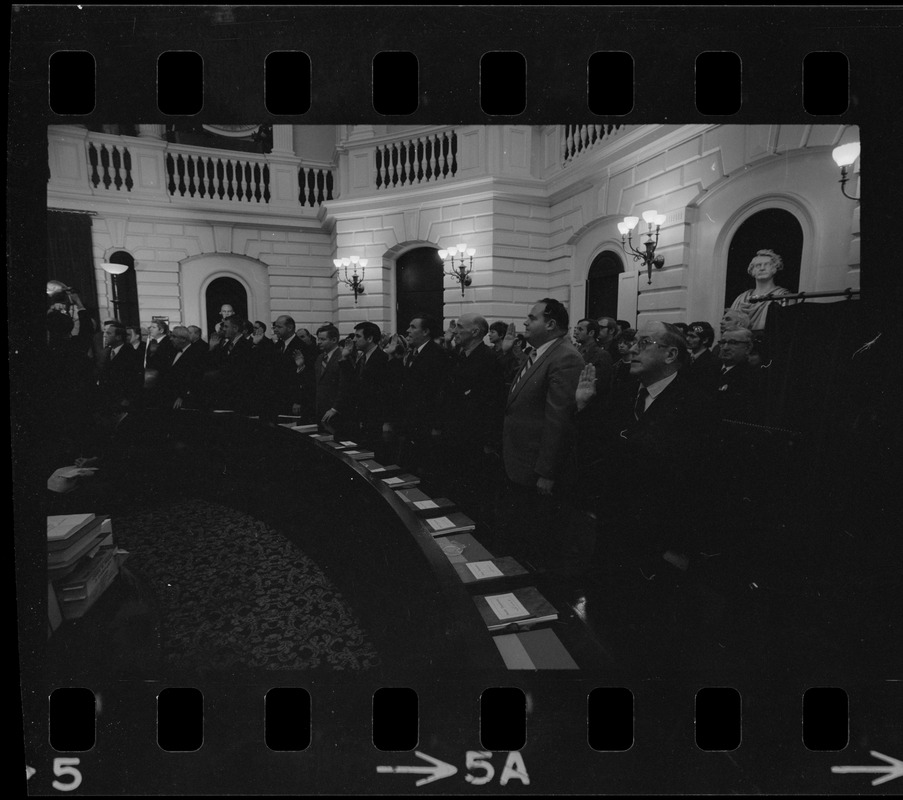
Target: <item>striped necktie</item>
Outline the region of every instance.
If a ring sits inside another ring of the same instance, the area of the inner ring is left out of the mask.
[[[527,371],[532,367],[533,363],[533,353],[529,354],[526,363],[518,375],[511,387],[513,391]]]

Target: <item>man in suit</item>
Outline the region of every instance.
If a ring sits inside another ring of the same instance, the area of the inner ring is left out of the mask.
[[[612,382],[614,361],[609,352],[600,346],[597,339],[600,333],[600,326],[595,320],[583,319],[576,324],[574,331],[574,339],[578,349],[586,364],[591,364],[596,368],[597,387],[598,391],[606,391]]]
[[[606,316],[599,318],[598,322],[599,328],[599,332],[597,338],[598,343],[603,350],[608,353],[611,358],[613,363],[618,360],[619,356],[617,349],[617,339],[621,331],[621,327],[615,319]]]
[[[104,415],[132,410],[135,406],[140,396],[142,384],[142,364],[135,349],[127,343],[125,327],[116,322],[111,322],[105,325],[103,333],[103,357],[97,381],[98,395],[97,411]]]
[[[146,343],[143,338],[140,327],[132,326],[128,326],[126,329],[128,343],[138,352],[143,364],[146,350]]]
[[[724,419],[747,422],[757,422],[761,420],[761,393],[760,368],[754,366],[749,362],[754,343],[753,333],[744,327],[724,332],[719,342],[721,367],[714,375],[714,388],[719,399],[720,416]]]
[[[272,385],[277,413],[298,415],[301,411],[302,402],[304,393],[302,383],[313,375],[313,363],[301,365],[296,363],[295,352],[304,350],[302,343],[296,334],[296,324],[293,318],[287,315],[280,315],[273,324],[273,329],[276,336],[273,355],[272,372]],[[308,375],[301,376],[305,370],[309,370]]]
[[[496,464],[501,444],[501,430],[505,396],[504,373],[494,351],[482,342],[489,329],[487,321],[480,315],[469,313],[458,318],[454,325],[455,354],[444,391],[442,416],[439,422],[444,459],[445,477],[452,489],[452,496],[467,507],[471,503],[476,511],[485,505],[492,476],[490,457],[494,454]]]
[[[187,327],[191,343],[199,345],[201,350],[202,349],[206,351],[209,350],[209,343],[203,339],[202,331],[200,327],[192,325]]]
[[[441,398],[450,363],[447,354],[433,339],[444,336],[439,321],[426,314],[418,314],[410,321],[406,336],[408,351],[405,359],[397,420],[401,434],[401,443],[399,459],[404,467],[414,470],[435,471],[437,455],[433,432],[438,430],[438,420],[441,414]]]
[[[177,326],[172,329],[169,337],[175,352],[172,364],[164,379],[163,392],[166,401],[174,409],[185,407],[197,407],[199,403],[198,393],[203,378],[207,352],[200,345],[191,341],[188,327]]]
[[[685,335],[689,353],[689,359],[686,369],[686,376],[705,388],[712,388],[715,381],[715,376],[720,370],[720,365],[710,349],[714,342],[714,331],[711,325],[704,321],[697,321],[690,324]]]
[[[316,359],[314,370],[316,381],[316,421],[326,430],[332,432],[339,421],[340,410],[338,400],[339,396],[341,351],[338,346],[339,331],[333,324],[320,326],[316,333],[319,353]]]
[[[559,544],[549,531],[560,531],[560,525],[553,524],[559,511],[559,480],[574,446],[574,429],[575,391],[584,360],[568,338],[568,312],[559,300],[544,298],[532,306],[527,316],[525,336],[531,349],[507,396],[503,427],[503,459],[509,486],[500,505],[499,528],[503,546],[516,547],[535,564],[548,564],[559,552]]]
[[[349,382],[353,389],[353,426],[350,434],[382,454],[383,430],[389,414],[387,403],[389,383],[388,355],[379,347],[382,335],[380,328],[372,322],[362,322],[355,326],[353,344],[357,360],[346,359],[341,368],[353,371]]]
[[[174,356],[174,350],[169,337],[169,330],[166,322],[155,320],[148,325],[148,336],[144,353],[145,390],[144,395],[144,402],[147,407],[159,407],[163,402],[161,388]]]
[[[711,464],[715,416],[712,396],[681,374],[688,360],[685,340],[678,329],[667,323],[647,323],[641,328],[630,351],[631,361],[630,373],[640,384],[628,384],[605,400],[596,399],[591,365],[582,372],[576,394],[578,430],[582,439],[596,436],[609,462],[620,467],[611,474],[598,515],[601,524],[597,558],[603,562],[640,566],[648,575],[664,569],[663,558],[682,571],[703,545],[700,527],[705,521],[699,492],[690,492],[681,478],[688,464],[695,464],[694,486],[708,486],[706,467]]]
[[[218,374],[216,393],[212,399],[213,407],[219,409],[229,409],[247,414],[251,403],[251,393],[257,388],[253,384],[253,366],[250,342],[244,336],[244,320],[233,315],[224,320],[222,328],[222,337],[212,337],[210,355],[211,362]]]

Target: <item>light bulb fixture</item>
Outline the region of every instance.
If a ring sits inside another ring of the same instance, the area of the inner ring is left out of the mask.
[[[346,257],[339,259],[332,259],[336,269],[344,271],[344,278],[339,274],[339,280],[350,288],[353,293],[355,306],[357,303],[357,299],[359,295],[364,293],[363,279],[368,260],[355,255],[354,256]],[[352,273],[349,277],[349,267],[352,267]],[[358,267],[360,267],[360,275],[358,275]]]
[[[654,210],[644,211],[642,216],[647,226],[647,230],[645,234],[648,238],[643,244],[643,250],[634,247],[632,243],[632,232],[639,222],[639,218],[635,216],[627,216],[617,226],[622,238],[622,248],[625,254],[632,255],[635,261],[642,261],[647,270],[648,281],[651,285],[652,268],[661,269],[664,264],[664,257],[660,255],[656,256],[655,252],[658,243],[660,228],[666,219],[666,215],[658,213]]]
[[[861,146],[859,142],[851,142],[837,147],[832,151],[832,156],[835,162],[841,168],[841,177],[839,181],[841,185],[841,190],[846,198],[857,201],[861,198],[851,196],[845,192],[845,186],[848,181],[848,168],[852,166],[859,156],[861,150]]]
[[[129,269],[128,265],[109,262],[104,262],[100,265],[106,272],[112,275],[119,275],[124,273]]]
[[[455,279],[460,284],[462,297],[464,296],[464,288],[472,285],[473,258],[476,252],[475,248],[468,248],[466,243],[460,243],[447,249],[439,250],[438,254],[444,265],[448,266],[444,274]]]

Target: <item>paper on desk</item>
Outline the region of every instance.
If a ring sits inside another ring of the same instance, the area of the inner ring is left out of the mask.
[[[476,579],[482,579],[502,576],[503,572],[491,561],[468,562],[466,565]]]
[[[446,516],[437,517],[425,520],[435,531],[440,531],[450,527],[454,527],[454,523]]]
[[[402,478],[398,477],[393,477],[391,478],[383,479],[386,484],[390,485],[404,482]]]
[[[415,507],[422,510],[429,509],[438,508],[438,504],[433,500],[424,500],[422,501],[417,501],[414,503]],[[446,517],[441,519],[447,519]]]
[[[507,593],[507,594],[492,596],[486,596],[485,599],[490,608],[500,620],[512,619],[529,616],[529,612],[517,598],[514,593]]]

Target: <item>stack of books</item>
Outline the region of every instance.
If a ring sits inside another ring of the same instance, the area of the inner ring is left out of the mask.
[[[527,586],[504,594],[477,596],[474,600],[483,619],[490,631],[516,632],[542,622],[553,621],[559,617],[557,611],[539,592],[535,587]]]
[[[354,460],[359,461],[372,460],[374,457],[374,453],[372,450],[360,449],[352,449],[341,450],[342,454]]]
[[[64,619],[76,619],[84,615],[103,593],[119,572],[117,552],[113,539],[111,520],[106,515],[81,514],[47,517],[48,554],[48,594],[53,593],[57,600],[56,605],[49,605],[51,630],[55,627],[53,616],[56,610]]]
[[[395,476],[382,479],[383,483],[393,489],[400,489],[414,487],[420,483],[420,478],[411,474],[405,473]]]
[[[373,460],[360,460],[360,465],[373,475],[379,477],[388,477],[402,471],[398,465],[383,465]]]

